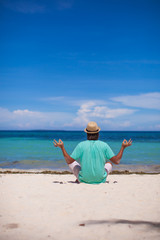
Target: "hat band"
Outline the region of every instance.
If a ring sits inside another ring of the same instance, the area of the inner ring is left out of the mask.
[[[98,132],[100,130],[98,129],[94,131],[90,131],[87,129],[85,130],[88,132]]]

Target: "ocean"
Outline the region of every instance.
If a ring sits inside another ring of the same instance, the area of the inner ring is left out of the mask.
[[[63,157],[62,153],[60,149],[53,146],[53,139],[62,139],[64,143],[66,150],[70,155],[74,149],[79,142],[86,140],[86,133],[79,131],[0,131],[0,168],[4,169],[40,169],[63,170],[68,170],[68,167]],[[131,138],[133,142],[132,146],[125,149],[121,162],[119,166],[160,166],[160,132],[155,132],[127,131],[101,131],[99,139],[109,144],[115,154],[119,152],[123,138],[128,140]]]

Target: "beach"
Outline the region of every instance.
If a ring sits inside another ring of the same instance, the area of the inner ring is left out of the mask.
[[[0,189],[1,193],[0,202],[0,240],[26,240],[30,239],[37,240],[51,239],[58,240],[70,240],[74,239],[81,240],[104,240],[121,239],[125,240],[142,239],[160,239],[160,174],[118,174],[109,175],[106,183],[95,185],[81,183],[79,184],[75,183],[75,177],[71,174],[40,174],[32,173],[10,174],[0,173]]]

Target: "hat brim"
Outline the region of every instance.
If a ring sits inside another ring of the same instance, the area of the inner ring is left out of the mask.
[[[101,129],[100,130],[99,126],[97,130],[92,132],[93,131],[88,131],[86,127],[84,130],[84,132],[91,134],[95,134],[99,132]]]

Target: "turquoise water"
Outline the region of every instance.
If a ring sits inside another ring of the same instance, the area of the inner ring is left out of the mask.
[[[44,168],[51,169],[67,169],[67,165],[64,160],[63,156],[60,149],[53,146],[53,138],[57,139],[61,138],[64,142],[67,152],[70,154],[78,143],[86,139],[86,135],[84,132],[76,131],[0,131],[0,168],[36,169],[40,169]],[[160,132],[115,132],[100,132],[100,140],[107,142],[110,146],[116,155],[119,151],[124,138],[128,140],[132,137],[133,145],[125,150],[123,157],[120,164],[145,165],[160,165]]]

